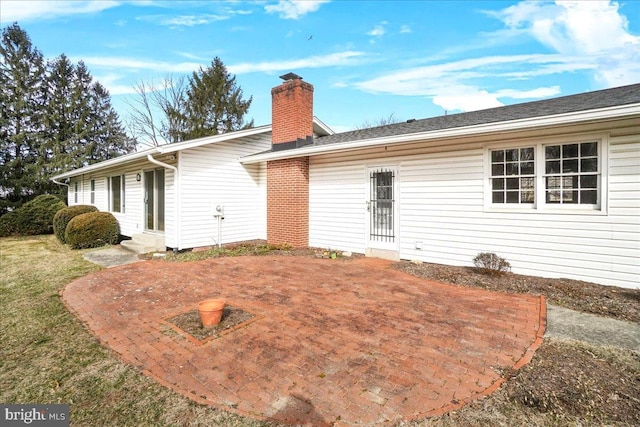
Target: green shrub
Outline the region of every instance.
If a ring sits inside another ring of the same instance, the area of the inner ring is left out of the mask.
[[[116,219],[111,213],[105,212],[91,212],[82,214],[76,216],[70,220],[66,228],[65,235],[65,240],[72,248],[77,249],[97,247],[107,244],[117,244],[119,236],[119,225]]]
[[[509,271],[510,271],[510,263],[503,258],[493,253],[479,253],[473,260],[475,266],[480,269],[483,273],[491,275],[499,276]]]
[[[57,211],[67,206],[58,197],[51,195],[40,195],[15,210],[0,217],[0,236],[19,235],[28,235],[51,234],[53,231],[53,219]]]
[[[62,243],[66,243],[65,236],[66,227],[72,218],[81,214],[92,212],[97,212],[98,210],[95,206],[89,205],[76,205],[64,208],[58,211],[55,215],[53,221],[53,231],[56,236]]]

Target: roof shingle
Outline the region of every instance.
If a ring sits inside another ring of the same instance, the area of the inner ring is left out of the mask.
[[[315,138],[314,145],[322,145],[409,134],[499,122],[555,115],[596,109],[640,103],[640,84],[631,85],[537,101],[463,113],[442,116],[411,121],[351,131]]]

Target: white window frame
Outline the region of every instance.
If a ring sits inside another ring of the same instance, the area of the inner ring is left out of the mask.
[[[113,213],[117,213],[124,214],[125,212],[125,174],[115,175],[109,176],[107,180],[108,184],[109,193],[109,211]],[[120,201],[119,210],[115,210],[114,202],[113,185],[113,178],[117,178],[115,177],[120,177]]]
[[[77,204],[78,202],[78,190],[79,188],[78,181],[74,181],[74,203]]]
[[[95,205],[95,197],[96,181],[95,179],[91,179],[90,182],[90,203],[93,205]]]
[[[493,144],[484,145],[484,186],[484,211],[489,212],[507,212],[569,214],[577,213],[582,214],[607,215],[608,206],[608,156],[609,138],[608,134],[600,133],[596,134],[581,134],[548,138],[531,138],[515,140]],[[598,142],[598,204],[564,204],[546,203],[545,160],[545,147],[549,146],[558,145],[587,143],[590,142]],[[498,150],[522,148],[534,147],[535,163],[535,199],[533,204],[492,203],[491,158],[491,150]]]

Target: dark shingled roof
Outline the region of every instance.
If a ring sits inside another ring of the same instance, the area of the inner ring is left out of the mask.
[[[351,131],[315,138],[314,142],[315,146],[416,133],[449,129],[484,124],[546,116],[640,103],[640,83],[626,86],[537,101],[457,114],[448,115]]]

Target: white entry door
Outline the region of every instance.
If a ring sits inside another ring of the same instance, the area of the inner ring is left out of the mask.
[[[369,191],[369,195],[367,203],[368,231],[368,248],[394,251],[398,251],[398,225],[397,178],[398,172],[397,167],[373,167],[368,169]]]

